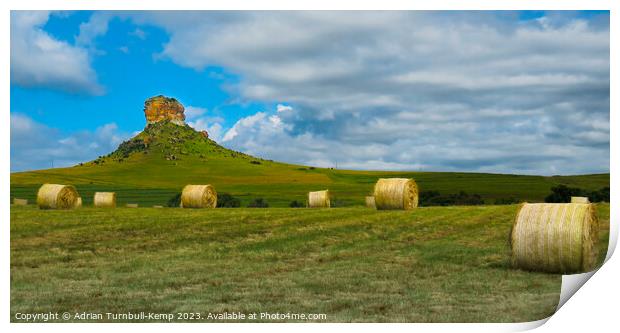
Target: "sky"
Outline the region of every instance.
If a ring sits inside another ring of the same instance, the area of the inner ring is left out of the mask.
[[[73,12],[11,11],[11,172],[69,166],[107,154],[144,128],[143,100],[159,94],[177,98],[185,107],[188,125],[209,132],[209,136],[225,147],[268,159],[320,167],[373,170],[454,171],[550,175],[610,172],[609,11],[444,11],[384,11],[380,12],[280,11],[186,11]]]

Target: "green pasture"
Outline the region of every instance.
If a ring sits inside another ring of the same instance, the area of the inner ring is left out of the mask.
[[[12,206],[10,214],[11,250],[11,319],[17,312],[149,312],[172,313],[182,312],[219,313],[224,312],[325,313],[329,322],[520,322],[542,319],[554,313],[559,298],[561,275],[525,271],[511,268],[508,235],[518,206],[472,206],[419,208],[412,211],[379,211],[359,207],[330,209],[255,208],[197,210],[174,208],[102,209],[86,208],[69,211],[43,211],[31,206]],[[598,204],[601,225],[600,260],[605,256],[609,234],[609,204]]]

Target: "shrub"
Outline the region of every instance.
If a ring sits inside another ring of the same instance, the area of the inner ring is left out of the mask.
[[[178,193],[168,200],[167,205],[169,207],[179,207],[181,202],[181,193]]]
[[[268,203],[262,198],[257,198],[255,199],[249,203],[247,207],[252,208],[265,208],[269,207]]]
[[[494,205],[508,205],[518,203],[520,202],[516,199],[512,197],[508,198],[501,198],[495,199]]]
[[[218,193],[217,196],[217,207],[220,208],[233,208],[240,207],[241,203],[239,199],[234,197],[228,193]]]
[[[577,188],[572,188],[565,185],[559,185],[551,188],[551,193],[545,198],[545,202],[550,203],[567,203],[571,202],[571,196],[586,196],[583,189]]]
[[[419,196],[419,206],[438,206],[461,205],[480,205],[484,204],[484,200],[482,198],[479,194],[469,194],[464,191],[461,191],[457,194],[442,195],[437,191],[422,191]]]
[[[433,204],[433,203],[437,203],[439,197],[441,197],[441,193],[438,192],[440,191],[422,191],[419,196],[418,199],[420,206],[438,206],[437,204]]]
[[[610,187],[605,187],[597,191],[593,191],[590,195],[590,201],[593,202],[610,202]]]
[[[346,206],[346,202],[340,199],[332,197],[331,199],[330,197],[330,207],[335,208],[340,207],[344,207]]]
[[[294,208],[298,208],[305,207],[305,206],[302,202],[295,200],[294,200],[290,202],[289,207]]]
[[[262,163],[259,161],[253,160],[249,163],[259,165]]]
[[[610,202],[610,188],[606,187],[593,191],[589,191],[582,189],[569,187],[565,185],[559,185],[551,188],[551,193],[545,198],[545,202],[552,203],[566,203],[571,202],[571,196],[579,196],[588,197],[591,202]]]
[[[138,138],[134,138],[123,142],[120,144],[116,152],[119,155],[128,157],[131,154],[135,152],[140,152],[145,150],[149,145],[142,139]]]

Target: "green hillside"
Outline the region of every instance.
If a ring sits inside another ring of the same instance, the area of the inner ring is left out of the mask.
[[[11,175],[11,197],[35,199],[37,188],[43,183],[63,183],[76,185],[86,204],[90,203],[93,191],[117,191],[118,203],[136,202],[145,205],[164,204],[187,184],[213,184],[219,193],[226,192],[241,199],[243,205],[255,198],[263,198],[273,207],[285,207],[293,200],[304,201],[307,191],[329,188],[332,192],[337,206],[363,205],[364,196],[370,193],[377,179],[383,177],[410,177],[415,179],[421,191],[438,191],[442,194],[452,194],[464,191],[481,195],[486,203],[494,203],[496,199],[513,198],[518,200],[541,201],[550,191],[551,187],[561,184],[592,190],[596,190],[609,185],[609,174],[549,177],[474,173],[358,171],[317,168],[281,163],[257,158],[224,148],[188,126],[180,126],[165,121],[148,125],[143,132],[123,144],[114,152],[90,162],[72,167],[13,173]]]

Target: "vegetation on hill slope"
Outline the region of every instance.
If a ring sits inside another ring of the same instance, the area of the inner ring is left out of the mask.
[[[543,201],[553,187],[561,184],[593,191],[609,185],[609,174],[547,177],[473,173],[364,171],[338,170],[280,163],[262,159],[224,148],[188,126],[180,126],[165,121],[149,125],[137,136],[120,145],[117,150],[96,160],[72,167],[11,173],[11,197],[34,199],[38,186],[43,183],[67,183],[76,185],[86,204],[90,203],[94,191],[117,191],[119,203],[134,202],[146,205],[164,205],[179,192],[185,184],[212,184],[219,191],[228,193],[241,200],[243,207],[257,198],[262,198],[272,207],[287,207],[294,200],[304,202],[308,191],[329,188],[339,205],[363,205],[365,195],[370,194],[377,179],[381,177],[413,177],[422,191],[436,191],[445,196],[456,195],[463,191],[471,195],[478,194],[486,204],[508,199],[535,201]]]

